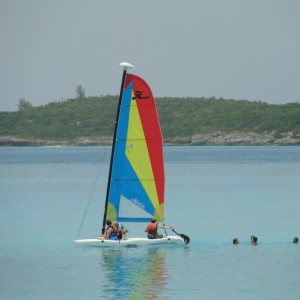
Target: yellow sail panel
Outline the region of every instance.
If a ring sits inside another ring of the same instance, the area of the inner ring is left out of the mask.
[[[130,109],[128,128],[126,146],[126,155],[129,161],[141,183],[146,193],[150,199],[155,209],[155,213],[160,221],[163,217],[161,207],[164,207],[159,205],[158,197],[151,163],[147,145],[137,105],[135,100],[131,100]],[[134,95],[132,91],[132,98],[134,98]]]

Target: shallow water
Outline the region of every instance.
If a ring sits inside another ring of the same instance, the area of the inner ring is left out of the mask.
[[[73,246],[73,240],[77,234],[88,203],[89,205],[80,234],[81,238],[95,237],[100,232],[110,149],[105,147],[69,148],[59,147],[55,148],[0,148],[0,282],[1,298],[8,299],[206,299],[298,299],[300,295],[299,279],[300,255],[300,244],[295,245],[291,243],[293,236],[300,236],[299,220],[300,208],[299,198],[300,158],[300,147],[165,147],[166,175],[166,224],[174,226],[177,231],[188,235],[193,240],[189,248],[126,248],[113,250]],[[143,227],[129,224],[130,236],[143,234]],[[249,244],[251,234],[258,236],[258,247]],[[241,245],[232,246],[232,238],[238,236]]]

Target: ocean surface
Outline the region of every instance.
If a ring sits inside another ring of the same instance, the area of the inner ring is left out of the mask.
[[[9,299],[206,299],[210,300],[257,299],[300,299],[300,244],[292,244],[293,236],[300,236],[300,147],[165,147],[166,189],[165,212],[166,224],[174,227],[177,232],[187,234],[191,239],[191,247],[183,247],[104,249],[74,246],[73,241],[77,236],[81,238],[95,238],[100,232],[106,187],[110,147],[41,147],[37,148],[0,148],[0,299]],[[127,224],[130,236],[144,236],[143,227]],[[258,246],[250,245],[250,235],[258,236]],[[233,237],[239,237],[240,245],[232,245]]]

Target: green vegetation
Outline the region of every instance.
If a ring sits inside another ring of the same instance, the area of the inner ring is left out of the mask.
[[[58,102],[52,102],[45,106],[36,107],[32,107],[28,109],[16,112],[0,112],[0,136],[13,136],[25,138],[56,139],[61,140],[74,138],[84,136],[109,136],[112,134],[113,124],[117,102],[117,97],[110,96],[104,97],[93,97],[86,99],[76,99]]]
[[[20,111],[24,111],[29,109],[32,108],[32,104],[24,98],[20,98],[19,101],[18,106],[18,110]]]
[[[82,100],[83,99],[85,98],[85,89],[80,85],[78,86],[76,86],[76,91],[75,89],[77,97],[77,98]]]
[[[272,105],[260,102],[252,102],[244,100],[239,101],[210,98],[162,98],[157,100],[159,114],[163,132],[166,137],[183,136],[191,136],[195,134],[201,134],[210,133],[218,131],[227,132],[239,131],[240,132],[252,132],[259,133],[275,131],[279,133],[292,132],[296,134],[300,133],[300,105],[295,103],[280,105]]]
[[[220,131],[225,132],[251,132],[255,133],[274,132],[279,138],[281,133],[291,132],[295,136],[300,135],[300,106],[297,102],[281,105],[272,105],[260,102],[252,102],[244,100],[237,101],[212,98],[157,98],[156,101],[163,134],[165,139],[177,137],[190,137],[196,134],[206,134]],[[34,107],[24,99],[20,100],[19,112],[0,112],[0,136],[6,136],[35,139],[42,139],[69,140],[81,137],[89,137],[112,136],[118,97],[114,96],[103,96],[84,98],[80,97],[58,102],[52,102],[44,106]],[[78,87],[78,93],[83,92],[80,96],[84,96],[84,89]]]

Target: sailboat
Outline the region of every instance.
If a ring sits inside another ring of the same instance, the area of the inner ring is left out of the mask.
[[[150,87],[143,79],[133,74],[127,74],[128,70],[134,68],[131,64],[124,62],[119,65],[123,70],[123,74],[114,132],[104,212],[102,228],[102,235],[105,231],[106,220],[121,222],[150,222],[153,217],[159,222],[164,222],[164,195],[165,183],[162,135],[155,103]],[[180,234],[173,230],[176,234],[157,239],[148,239],[145,232],[145,237],[131,237],[121,240],[79,239],[73,241],[78,245],[83,245],[103,247],[117,247],[121,246],[130,247],[153,245],[186,245],[191,240],[186,235]]]

